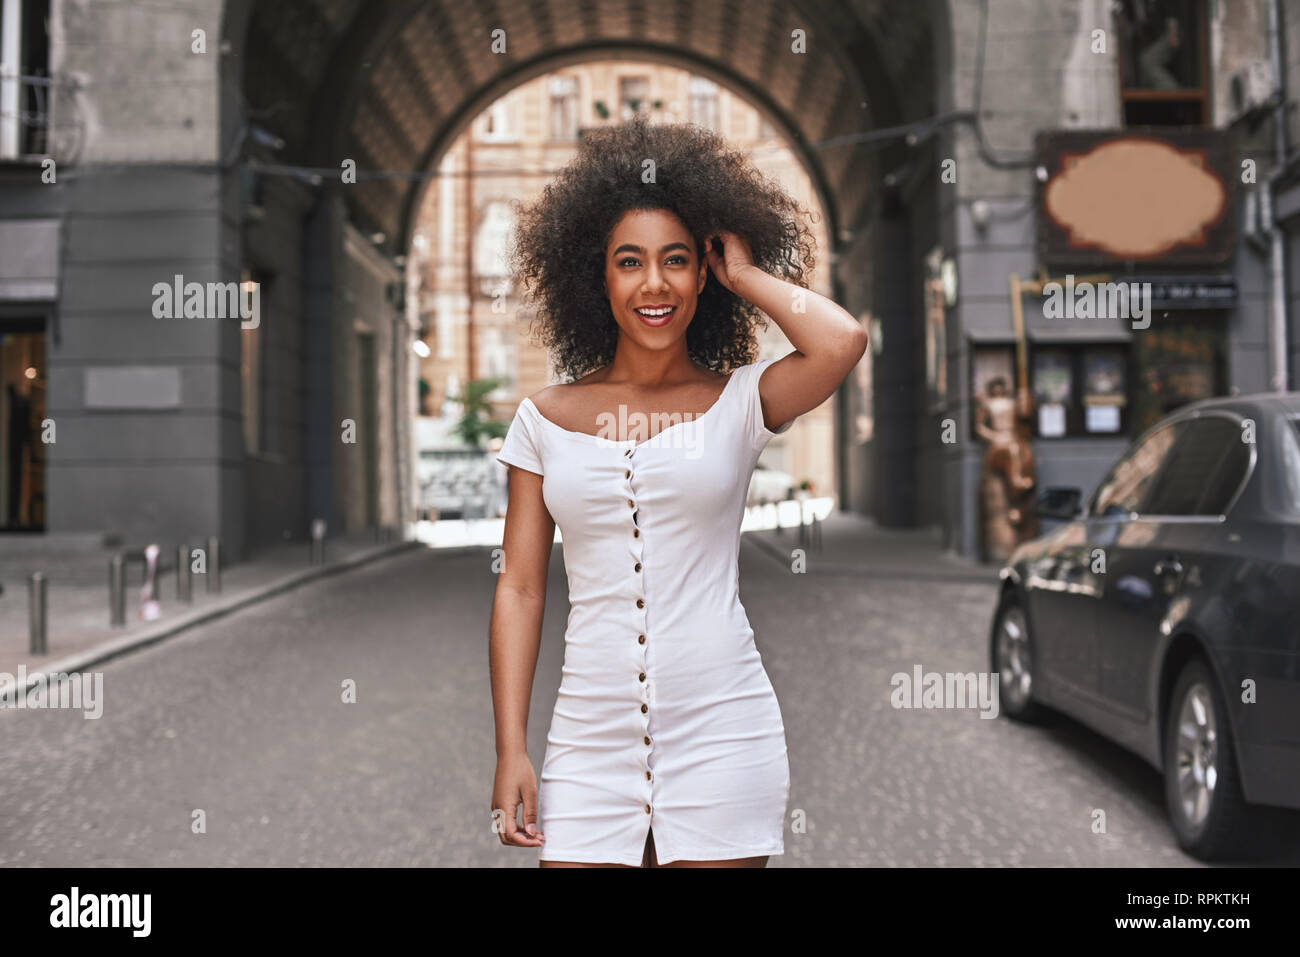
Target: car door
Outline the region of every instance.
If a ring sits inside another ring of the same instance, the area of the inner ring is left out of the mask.
[[[1074,520],[1043,537],[1041,549],[1025,559],[1023,584],[1034,638],[1036,678],[1046,685],[1066,691],[1090,691],[1094,686],[1095,652],[1091,645],[1091,605],[1087,598],[1086,527],[1083,521]]]
[[[1213,582],[1216,552],[1222,551],[1226,532],[1224,516],[1250,469],[1255,445],[1244,441],[1240,416],[1223,410],[1209,410],[1187,421],[1145,498],[1138,504],[1136,517],[1123,528],[1109,557],[1097,618],[1099,678],[1102,696],[1132,721],[1144,723],[1149,719],[1151,671],[1157,646],[1187,608],[1188,594]]]
[[[1134,535],[1134,519],[1174,445],[1183,423],[1176,421],[1159,425],[1143,435],[1115,465],[1095,490],[1083,521],[1083,545],[1072,553],[1073,567],[1066,572],[1075,585],[1062,593],[1070,605],[1065,611],[1066,624],[1057,640],[1064,667],[1069,667],[1075,673],[1071,681],[1096,698],[1102,695],[1101,663],[1099,637],[1105,628],[1100,609],[1108,590],[1114,588],[1114,563]]]

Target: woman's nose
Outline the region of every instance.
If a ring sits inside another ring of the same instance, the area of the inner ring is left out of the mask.
[[[647,274],[645,285],[646,290],[657,290],[666,288],[667,284],[661,272],[655,267],[651,267]]]

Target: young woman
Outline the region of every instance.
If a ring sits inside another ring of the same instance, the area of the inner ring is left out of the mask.
[[[719,137],[693,125],[651,125],[641,120],[593,132],[535,205],[521,211],[510,262],[536,299],[543,342],[567,383],[545,388],[521,402],[497,458],[510,467],[503,560],[490,623],[490,663],[498,758],[491,805],[502,844],[538,848],[541,866],[765,866],[768,855],[782,854],[789,773],[782,716],[737,592],[739,537],[749,479],[766,442],[833,394],[867,348],[867,334],[851,314],[803,285],[814,261],[812,236],[796,203]],[[555,525],[561,530],[570,601],[562,679],[548,734],[540,787],[526,751],[526,729]],[[753,361],[759,309],[776,321],[795,348],[783,358]]]

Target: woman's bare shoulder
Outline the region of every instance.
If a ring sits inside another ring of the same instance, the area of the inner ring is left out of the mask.
[[[535,407],[547,418],[558,419],[564,418],[566,411],[571,411],[581,399],[580,394],[585,386],[593,385],[599,381],[599,375],[603,371],[599,369],[569,383],[557,383],[546,386],[529,396]]]
[[[528,397],[538,411],[548,418],[562,417],[564,409],[568,406],[567,390],[569,385],[561,383],[547,386],[534,393]]]

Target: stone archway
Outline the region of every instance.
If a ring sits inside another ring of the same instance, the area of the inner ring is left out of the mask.
[[[302,0],[263,4],[232,0],[226,4],[224,37],[234,50],[225,87],[235,84],[250,109],[267,112],[261,123],[286,142],[285,158],[303,164],[336,167],[338,157],[353,157],[360,169],[423,170],[482,107],[521,81],[566,63],[631,53],[670,62],[706,74],[742,93],[787,134],[816,179],[836,234],[863,221],[881,151],[856,143],[815,150],[811,145],[933,115],[938,101],[936,55],[946,48],[946,4],[938,1],[900,5],[881,0],[856,4],[857,12],[834,0],[746,3],[740,4],[678,4],[671,17],[656,18],[642,0],[503,0],[489,5],[401,0],[376,8],[351,0],[322,5]],[[411,208],[412,183],[388,179],[354,191],[349,212],[400,245]]]
[[[425,0],[397,0],[380,8],[353,0],[325,4],[296,0],[266,4],[229,0],[222,33],[230,51],[222,66],[222,155],[236,157],[254,123],[261,142],[279,141],[270,161],[322,170],[317,183],[277,182],[259,232],[278,237],[280,248],[261,242],[262,253],[277,259],[275,270],[301,283],[299,334],[284,336],[289,343],[328,341],[311,351],[299,390],[320,396],[336,390],[337,370],[351,362],[348,342],[333,333],[340,321],[332,292],[342,281],[333,256],[352,226],[389,257],[406,252],[423,184],[399,173],[428,170],[480,110],[510,87],[565,64],[628,54],[685,67],[742,93],[786,138],[809,172],[827,216],[833,296],[854,313],[877,317],[893,352],[875,401],[876,439],[867,447],[850,443],[848,386],[836,397],[838,484],[847,506],[894,524],[909,524],[915,513],[915,380],[920,368],[914,317],[919,310],[918,262],[942,232],[944,216],[931,182],[914,175],[917,167],[936,160],[945,132],[910,145],[895,135],[864,143],[861,134],[935,116],[947,104],[948,10],[943,0],[903,5],[871,0],[849,5],[829,0],[740,4],[678,4],[669,17],[657,17],[642,0],[507,0],[469,6]],[[348,522],[338,503],[353,494],[335,451],[336,410],[311,414],[301,474],[257,479],[284,489],[301,480],[308,511]],[[355,161],[359,181],[341,190],[331,174],[343,160]],[[255,529],[257,489],[250,486],[245,523]],[[245,236],[232,226],[234,242],[243,249]],[[368,171],[396,171],[382,178],[367,178]]]

